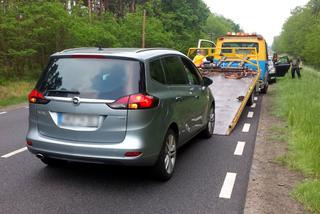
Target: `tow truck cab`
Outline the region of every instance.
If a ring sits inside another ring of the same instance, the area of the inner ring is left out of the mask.
[[[214,60],[218,62],[222,57],[227,56],[232,52],[232,48],[256,48],[257,55],[255,58],[250,56],[250,53],[246,54],[247,53],[240,53],[247,56],[250,61],[254,62],[258,61],[259,66],[261,70],[261,74],[259,80],[259,88],[262,93],[267,93],[269,73],[268,68],[268,47],[265,39],[260,35],[254,34],[256,33],[251,34],[243,33],[229,33],[225,36],[219,37],[216,43],[216,48],[221,50],[219,55],[215,55]]]

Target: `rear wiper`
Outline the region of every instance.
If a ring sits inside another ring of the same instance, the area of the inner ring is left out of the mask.
[[[56,93],[60,93],[75,94],[80,94],[80,92],[79,91],[67,90],[47,90],[47,94],[49,92],[50,93],[51,92]]]

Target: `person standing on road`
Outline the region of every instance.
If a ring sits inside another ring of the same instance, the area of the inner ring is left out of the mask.
[[[203,63],[207,61],[206,58],[206,50],[202,49],[198,50],[197,51],[197,55],[194,57],[193,62],[197,67],[201,67],[203,64]]]
[[[295,77],[295,74],[296,72],[298,77],[300,80],[301,76],[300,69],[301,61],[300,57],[294,56],[291,61],[291,69],[292,79],[296,78]]]
[[[273,64],[275,65],[276,61],[277,63],[279,59],[278,58],[278,54],[276,53],[274,53],[272,59]]]

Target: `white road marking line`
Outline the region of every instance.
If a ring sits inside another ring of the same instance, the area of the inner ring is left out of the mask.
[[[0,157],[4,158],[8,158],[19,153],[23,152],[27,150],[27,147],[24,147],[22,148],[9,153],[2,156]]]
[[[251,125],[249,123],[245,123],[243,127],[242,132],[249,132],[250,128]]]
[[[249,118],[253,118],[254,112],[250,111],[249,110],[247,117]]]
[[[220,198],[230,199],[232,194],[233,189],[237,174],[236,173],[232,173],[228,172],[226,175],[223,185],[220,192],[219,197]]]
[[[256,107],[256,103],[253,103],[251,106],[251,108],[255,108]]]
[[[238,156],[242,156],[243,152],[246,142],[240,141],[238,141],[236,148],[234,152],[234,155]]]
[[[254,97],[254,100],[257,101],[258,99],[258,97]]]
[[[24,108],[29,109],[28,105],[27,107]]]
[[[0,112],[0,115],[8,113],[6,112]]]

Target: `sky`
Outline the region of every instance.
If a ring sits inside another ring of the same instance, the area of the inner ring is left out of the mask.
[[[216,14],[222,15],[227,18],[232,19],[235,23],[240,24],[241,28],[247,33],[255,32],[262,35],[267,41],[269,45],[272,45],[273,37],[279,35],[282,29],[282,26],[290,15],[291,10],[292,10],[298,6],[303,6],[310,0],[204,0],[212,12]]]

